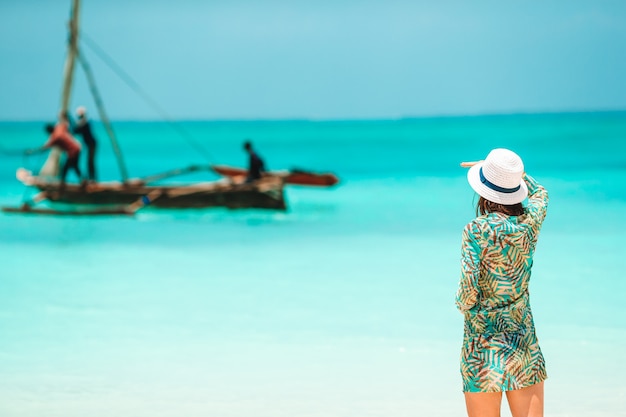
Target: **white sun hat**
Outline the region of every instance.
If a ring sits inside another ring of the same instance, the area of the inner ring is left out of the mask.
[[[522,178],[524,171],[524,166],[520,157],[515,153],[507,149],[499,148],[491,151],[483,161],[471,167],[467,175],[470,186],[482,197],[492,202],[500,204],[509,205],[520,203],[527,197],[528,192],[527,187]]]
[[[76,110],[76,114],[79,115],[85,115],[86,113],[86,108],[83,106],[79,106]]]

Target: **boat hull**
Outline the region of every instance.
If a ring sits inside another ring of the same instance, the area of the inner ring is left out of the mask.
[[[85,186],[66,184],[65,189],[61,192],[59,182],[34,181],[31,185],[45,193],[45,197],[48,201],[68,204],[91,205],[126,205],[135,203],[150,194],[159,194],[149,204],[154,207],[179,209],[187,208],[225,207],[231,209],[256,208],[263,209],[286,210],[282,181],[273,179],[263,179],[251,184],[235,184],[216,182],[190,184],[186,185],[149,185],[113,182],[89,184]]]

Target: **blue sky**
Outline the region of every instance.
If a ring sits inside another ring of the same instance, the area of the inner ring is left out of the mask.
[[[432,115],[626,109],[626,1],[450,1],[324,1],[242,1],[84,0],[81,29],[98,44],[171,116],[178,119],[270,119],[293,118],[316,119],[393,118]],[[42,120],[54,117],[59,104],[70,1],[0,0],[0,120]],[[112,119],[159,119],[159,115],[120,80],[84,43],[82,49],[93,69],[107,109]],[[83,74],[77,75],[72,106],[94,107]]]

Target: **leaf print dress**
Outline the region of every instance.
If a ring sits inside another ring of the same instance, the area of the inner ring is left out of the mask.
[[[523,178],[529,188],[528,203],[523,216],[508,216],[501,213],[491,213],[477,217],[464,228],[462,242],[461,276],[455,302],[464,316],[464,335],[461,356],[461,370],[464,392],[499,392],[520,389],[543,381],[547,378],[544,359],[537,340],[529,299],[528,287],[538,235],[547,210],[548,192],[531,177],[525,174]]]

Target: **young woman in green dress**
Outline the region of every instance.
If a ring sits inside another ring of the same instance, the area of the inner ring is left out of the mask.
[[[461,373],[468,417],[499,417],[503,391],[505,392],[513,417],[543,417],[543,381],[547,378],[544,359],[537,340],[529,299],[528,287],[538,235],[547,211],[548,197],[547,191],[525,172],[521,157],[508,149],[493,149],[484,161],[460,164],[468,168],[468,182],[480,197],[477,207],[477,217],[464,227],[462,241],[461,276],[455,302],[464,316],[464,334],[461,358]],[[526,206],[521,203],[528,198]]]

